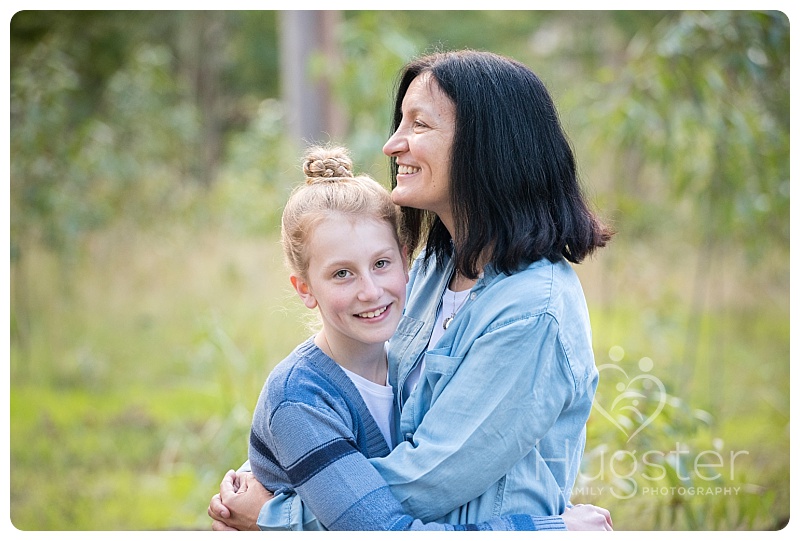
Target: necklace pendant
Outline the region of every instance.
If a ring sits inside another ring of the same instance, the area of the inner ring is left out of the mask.
[[[454,319],[454,315],[452,315],[444,319],[443,323],[443,327],[446,331],[453,320]]]

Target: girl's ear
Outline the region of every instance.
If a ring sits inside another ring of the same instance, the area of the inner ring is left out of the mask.
[[[311,292],[309,284],[300,277],[291,274],[290,279],[292,285],[307,308],[312,309],[317,308],[317,302],[312,292]]]

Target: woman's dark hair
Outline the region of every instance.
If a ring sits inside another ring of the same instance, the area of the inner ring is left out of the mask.
[[[419,246],[427,232],[425,261],[435,254],[440,263],[455,250],[455,266],[464,276],[475,279],[480,272],[481,257],[487,256],[498,272],[513,273],[522,266],[543,258],[555,262],[562,257],[577,264],[597,248],[605,245],[614,233],[590,211],[580,188],[571,146],[562,130],[555,106],[545,86],[531,70],[515,60],[491,53],[466,50],[431,54],[411,61],[401,73],[396,96],[392,132],[396,131],[402,119],[402,102],[411,82],[422,73],[428,73],[455,105],[455,124],[450,173],[450,200],[455,224],[454,239],[436,215],[430,212],[406,207],[401,208],[401,235],[411,250]],[[397,164],[392,159],[392,188],[396,186]]]

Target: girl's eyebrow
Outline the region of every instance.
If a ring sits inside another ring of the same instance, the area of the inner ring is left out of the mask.
[[[344,267],[353,266],[353,261],[349,259],[338,259],[325,264],[321,267],[325,270]],[[389,255],[393,250],[393,246],[385,246],[374,251],[370,257],[371,259],[375,259]]]
[[[325,269],[330,269],[343,267],[347,267],[352,265],[352,261],[343,259],[341,260],[336,260],[329,263],[324,264],[322,268]]]

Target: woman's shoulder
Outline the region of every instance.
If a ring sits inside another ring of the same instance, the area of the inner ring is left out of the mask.
[[[568,288],[580,287],[580,282],[572,266],[569,262],[562,258],[556,261],[551,261],[545,258],[543,258],[526,265],[517,272],[504,276],[508,281],[505,286],[513,287],[513,285],[535,285],[539,287],[548,286],[552,289],[556,290]]]
[[[585,302],[581,284],[572,266],[564,259],[553,262],[543,258],[527,265],[516,272],[509,274],[490,274],[485,278],[488,283],[485,293],[489,294],[487,301],[512,309],[516,308],[530,314],[551,313],[557,320],[574,309],[584,310]]]

